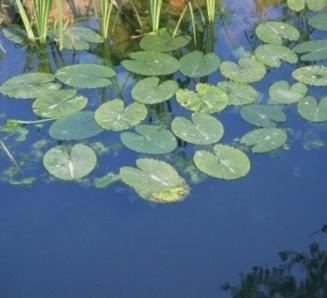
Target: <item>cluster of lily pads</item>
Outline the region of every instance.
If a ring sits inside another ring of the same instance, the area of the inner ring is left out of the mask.
[[[287,140],[287,131],[277,125],[286,121],[287,117],[283,110],[284,105],[296,104],[299,115],[311,122],[327,122],[327,95],[318,100],[308,94],[308,86],[327,86],[327,65],[317,63],[327,58],[327,39],[306,41],[297,43],[300,37],[298,29],[290,24],[277,21],[267,21],[258,25],[256,29],[257,36],[262,42],[252,54],[242,56],[237,63],[230,61],[221,61],[217,54],[194,51],[184,54],[179,60],[173,55],[175,51],[183,48],[191,41],[188,36],[171,37],[166,29],[143,37],[140,43],[141,50],[130,54],[128,59],[121,62],[122,66],[130,72],[143,77],[133,87],[131,91],[132,103],[126,104],[123,99],[117,98],[104,102],[94,111],[83,111],[89,101],[86,97],[78,94],[77,89],[106,88],[111,84],[117,72],[112,68],[104,65],[88,64],[69,65],[57,70],[55,74],[43,73],[25,73],[9,79],[0,86],[0,92],[7,96],[19,99],[33,99],[32,109],[37,116],[45,119],[54,120],[49,130],[50,138],[61,141],[78,141],[83,140],[105,132],[118,132],[123,145],[129,149],[142,154],[150,154],[152,157],[143,157],[136,160],[136,167],[126,166],[121,168],[119,174],[121,181],[134,189],[144,199],[157,202],[176,202],[186,197],[190,189],[187,183],[170,164],[152,155],[164,155],[175,151],[180,141],[195,145],[193,161],[198,170],[211,177],[229,180],[241,178],[247,175],[252,165],[247,154],[237,147],[220,143],[224,133],[224,127],[216,115],[229,106],[241,106],[240,115],[244,120],[257,127],[240,138],[240,143],[250,148],[255,153],[269,152],[284,146]],[[82,143],[76,143],[72,146],[64,144],[50,149],[43,157],[43,165],[51,175],[63,180],[78,180],[90,174],[97,165],[97,155],[91,147]],[[257,104],[258,93],[250,84],[263,80],[269,68],[278,68],[284,63],[295,64],[300,61],[306,64],[291,72],[295,82],[279,81],[273,83],[268,91],[272,104]],[[177,116],[172,119],[169,128],[144,123],[148,115],[149,107],[164,103],[173,99],[189,112],[189,116]],[[227,80],[212,84],[196,82],[194,89],[181,88],[173,76],[179,73],[186,77],[195,79],[207,77],[218,70]],[[309,25],[318,30],[327,31],[327,14],[323,11],[309,19]],[[288,1],[291,8],[297,11],[304,8],[306,4],[312,9],[315,1]]]

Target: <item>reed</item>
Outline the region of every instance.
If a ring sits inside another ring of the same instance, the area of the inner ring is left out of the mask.
[[[52,0],[33,0],[35,23],[37,30],[39,39],[41,44],[45,44],[46,42],[47,37],[48,33],[48,20],[51,8]]]
[[[102,37],[105,39],[107,39],[109,35],[109,31],[110,21],[112,13],[114,2],[115,1],[107,0],[101,0],[101,25]]]
[[[33,42],[35,41],[35,37],[34,33],[32,29],[31,23],[28,17],[25,9],[21,1],[22,0],[15,0],[15,3],[17,7],[18,12],[22,20],[27,36],[29,40]]]
[[[160,22],[160,15],[162,4],[162,0],[148,0],[147,2],[150,19],[153,33],[159,30]]]
[[[62,50],[64,45],[64,32],[63,15],[62,4],[62,0],[56,0],[57,15],[58,19],[58,26],[57,30],[58,38],[59,50]]]
[[[216,11],[216,0],[206,0],[207,15],[208,19],[208,23],[211,24],[214,22]]]

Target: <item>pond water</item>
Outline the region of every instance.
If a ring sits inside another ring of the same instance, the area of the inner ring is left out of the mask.
[[[111,297],[192,298],[231,297],[220,288],[224,283],[239,284],[239,273],[246,273],[255,265],[272,267],[279,263],[278,252],[282,250],[304,251],[312,241],[319,241],[324,249],[327,245],[326,238],[311,235],[326,223],[327,213],[327,122],[313,123],[301,118],[294,104],[283,107],[288,121],[277,126],[287,129],[288,139],[286,145],[270,153],[254,153],[239,145],[251,159],[251,170],[245,177],[235,180],[223,180],[205,176],[194,168],[192,161],[194,146],[183,143],[173,153],[150,157],[166,161],[173,165],[190,186],[190,193],[184,200],[170,204],[152,203],[142,199],[133,189],[118,181],[105,188],[96,188],[93,181],[109,172],[117,174],[122,166],[134,166],[136,158],[149,156],[124,148],[120,141],[119,133],[105,132],[82,142],[95,148],[98,156],[97,169],[80,182],[65,182],[50,176],[43,166],[41,157],[52,147],[66,142],[52,140],[48,134],[52,121],[38,125],[27,125],[14,135],[1,131],[0,136],[18,163],[23,172],[11,177],[16,168],[3,150],[0,154],[0,297],[8,298],[67,297]],[[256,22],[284,16],[287,9],[277,6],[258,13],[254,0],[229,2],[225,26],[216,21],[214,50],[222,60],[236,61],[242,51],[252,51],[260,42],[255,35]],[[25,71],[45,69],[37,53],[31,58],[27,49],[13,44],[1,34],[0,41],[7,51],[0,63],[0,83]],[[236,139],[255,128],[240,117],[240,107],[229,107],[217,115],[226,130],[220,143],[238,146]],[[4,125],[7,119],[37,120],[31,109],[31,101],[15,99],[0,95],[0,124]],[[284,63],[280,69],[270,68],[264,79],[252,84],[258,92],[258,103],[270,103],[268,88],[279,79],[295,82],[290,75],[297,65]],[[89,99],[86,110],[95,111],[103,99],[113,99],[120,95],[114,83],[106,89],[78,90]],[[114,56],[113,60],[118,85],[124,85],[123,93],[127,102],[131,101],[130,92],[138,77],[128,73]],[[72,53],[65,50],[62,59],[63,64],[84,63],[103,63],[105,58],[95,55],[98,51]],[[189,115],[175,100],[170,99],[171,111],[165,106],[166,114],[160,114],[161,105],[145,122],[159,124],[169,120],[172,115]],[[321,99],[326,94],[326,87],[309,87],[309,94]],[[209,75],[208,82],[214,84],[225,79],[219,72]],[[56,67],[54,56],[49,47],[46,63],[55,71]],[[314,30],[309,34],[311,39],[327,38],[323,31]],[[179,75],[175,75],[181,84],[194,86],[194,80],[187,81]],[[16,140],[28,133],[25,140]]]

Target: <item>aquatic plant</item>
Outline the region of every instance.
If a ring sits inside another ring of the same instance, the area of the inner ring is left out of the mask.
[[[107,39],[109,34],[109,30],[110,22],[111,17],[114,4],[114,1],[108,0],[102,0],[100,1],[101,13],[101,27],[102,37],[105,39]]]
[[[216,9],[216,0],[206,0],[206,4],[207,12],[208,22],[209,24],[213,23],[215,19]]]
[[[159,30],[160,22],[160,16],[162,4],[162,0],[147,0],[148,10],[149,15],[152,28],[152,31],[155,32]]]

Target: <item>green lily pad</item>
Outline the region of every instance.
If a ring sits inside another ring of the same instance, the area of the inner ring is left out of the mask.
[[[15,76],[11,78],[5,82],[0,86],[0,92],[5,95],[10,97],[22,99],[33,99],[43,95],[46,95],[61,88],[59,84],[52,83],[55,78],[52,74],[42,73],[28,73]]]
[[[184,117],[175,117],[171,124],[173,133],[179,138],[189,143],[201,145],[207,145],[211,144],[216,143],[223,137],[224,130],[222,123],[214,117],[207,114],[199,113],[193,113],[192,116],[192,121]]]
[[[44,166],[50,174],[60,179],[65,180],[77,180],[82,178],[86,176],[95,168],[97,161],[96,155],[93,150],[89,147],[82,144],[75,144],[70,151],[60,145],[50,149],[44,156],[43,161]]]
[[[327,39],[323,39],[321,40],[316,40],[306,41],[300,44],[299,44],[293,48],[294,51],[299,54],[305,54],[301,56],[301,60],[304,61],[318,61],[322,60],[327,59]]]
[[[178,60],[172,56],[164,53],[153,52],[147,51],[140,51],[138,52],[134,52],[129,55],[132,60],[125,60],[121,62],[122,66],[131,72],[147,76],[155,76],[168,75],[174,73],[179,70],[180,64]]]
[[[140,153],[151,154],[166,154],[171,152],[175,150],[177,146],[177,141],[173,134],[168,130],[157,126],[151,125],[139,125],[135,127],[135,132],[125,132],[121,133],[120,137],[123,144],[128,148],[132,150]]]
[[[189,188],[186,182],[171,165],[163,161],[145,158],[141,158],[136,161],[137,168],[131,167],[122,167],[119,172],[122,182],[123,182],[134,189],[141,197],[152,202],[165,203],[170,203],[180,201],[186,197],[189,192]]]
[[[226,107],[228,103],[228,97],[226,93],[222,89],[218,87],[202,83],[199,83],[195,86],[196,92],[186,89],[179,89],[176,94],[176,98],[179,104],[184,107],[194,112],[210,113],[214,113],[222,111]]]
[[[264,105],[254,104],[246,106],[241,109],[241,117],[246,121],[253,125],[261,127],[275,127],[277,122],[285,122],[287,119],[286,115],[283,111],[281,107],[273,105]]]
[[[234,63],[235,62],[228,61],[221,63],[220,68],[222,75],[227,78],[239,83],[252,83],[260,80],[264,77],[266,73],[266,69],[264,64],[260,62],[254,57],[249,57],[245,56],[240,58],[238,64]]]
[[[246,84],[233,82],[231,81],[222,81],[224,82],[219,82],[217,86],[226,92],[228,96],[229,104],[232,105],[246,105],[252,103],[257,99],[258,95],[257,91],[251,86]]]
[[[236,179],[246,176],[250,169],[250,161],[246,154],[240,150],[236,148],[226,145],[218,144],[213,147],[213,152],[208,151],[204,150],[200,150],[196,151],[193,159],[195,164],[198,169],[207,175],[211,176],[216,178],[229,180]]]
[[[267,43],[272,44],[282,45],[284,39],[286,39],[292,41],[296,41],[300,38],[300,34],[298,30],[293,26],[286,23],[273,21],[267,21],[257,26],[256,31],[258,38]]]
[[[313,27],[320,30],[327,31],[327,13],[321,13],[317,15],[310,18],[309,19],[309,24]]]
[[[142,104],[136,103],[131,104],[125,108],[124,102],[120,99],[116,99],[107,102],[103,104],[96,110],[95,115],[95,119],[100,126],[108,130],[119,131],[125,130],[137,125],[145,119],[147,115],[147,111],[146,107]]]
[[[193,51],[183,56],[180,61],[181,67],[180,72],[186,76],[193,78],[206,76],[212,73],[217,70],[220,64],[220,60],[218,56],[214,53],[203,54],[202,52],[198,51]]]
[[[133,98],[137,101],[146,104],[157,104],[165,101],[174,96],[178,89],[178,85],[175,81],[171,80],[167,80],[161,83],[158,77],[150,77],[139,81],[136,83],[131,92]]]
[[[95,44],[104,42],[103,41],[103,39],[94,31],[89,28],[83,27],[68,27],[64,32],[64,39],[63,46],[65,49],[76,50],[81,51],[90,49],[90,44],[95,43]]]
[[[22,45],[22,44],[26,43],[28,38],[27,37],[26,33],[21,27],[13,25],[10,26],[12,27],[3,28],[2,31],[3,34],[7,39],[16,44]]]
[[[303,98],[304,98],[307,93],[308,89],[307,86],[301,83],[295,83],[291,85],[286,81],[278,81],[273,84],[269,89],[269,94],[272,100],[280,104],[290,104],[295,103],[299,101]]]
[[[49,132],[50,136],[54,139],[61,140],[68,140],[66,141],[84,139],[100,134],[103,130],[97,123],[94,118],[94,112],[84,111],[83,112],[79,112],[69,115],[54,122],[51,126]]]
[[[327,6],[326,1],[327,0],[287,0],[287,4],[290,9],[295,11],[298,12],[302,11],[305,7],[307,5],[310,10],[314,11],[318,11],[326,7]]]
[[[264,45],[260,45],[255,51],[255,55],[258,60],[266,65],[271,67],[278,68],[280,67],[282,63],[281,60],[285,61],[291,64],[296,63],[298,62],[298,58],[296,54],[291,50],[286,47],[280,45],[272,44],[266,44]]]
[[[316,99],[315,98],[311,96],[307,96],[299,102],[297,108],[300,115],[305,119],[312,122],[323,122],[327,121],[327,96],[323,97],[318,103]]]
[[[314,66],[309,66],[301,67],[293,71],[292,76],[298,81],[308,85],[317,86],[327,86],[327,66],[317,65],[312,65]]]
[[[101,65],[91,64],[78,64],[76,65],[72,65],[66,66],[58,70],[55,75],[58,80],[67,85],[77,88],[99,88],[106,87],[111,84],[110,78],[116,75],[115,71],[109,67]]]
[[[34,102],[32,107],[35,114],[41,117],[48,118],[62,118],[66,116],[80,111],[86,106],[88,101],[86,97],[78,95],[75,90],[63,89],[64,90],[59,90],[49,94],[38,97]]]
[[[277,149],[281,147],[286,143],[287,139],[287,135],[284,129],[276,128],[260,128],[252,131],[246,134],[240,139],[240,143],[248,146],[252,146],[252,152],[257,153],[263,153],[272,151]]]

